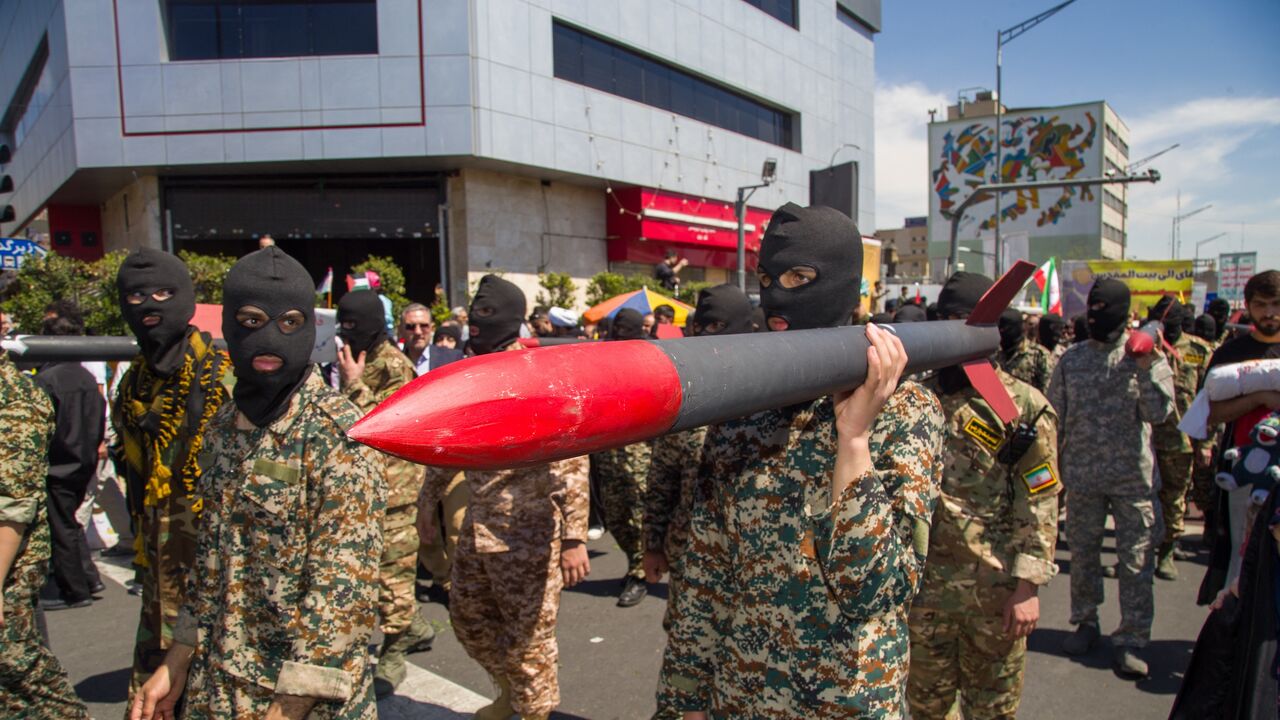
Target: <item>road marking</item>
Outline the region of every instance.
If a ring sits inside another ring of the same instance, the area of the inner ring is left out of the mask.
[[[475,711],[489,703],[490,699],[410,662],[407,666],[406,677],[393,696],[378,702],[378,720],[459,720],[470,717]],[[134,580],[135,574],[128,558],[98,558],[97,564],[100,574],[125,588]]]

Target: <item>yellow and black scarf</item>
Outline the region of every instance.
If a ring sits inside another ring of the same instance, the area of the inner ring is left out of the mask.
[[[226,353],[213,347],[210,336],[191,327],[186,335],[184,356],[176,372],[166,377],[156,374],[141,357],[135,358],[121,384],[117,401],[113,406],[113,423],[119,436],[129,477],[130,506],[136,521],[146,508],[153,507],[176,491],[191,498],[202,471],[198,459],[205,427],[229,395],[223,379],[232,366]],[[202,508],[198,500],[191,507],[197,515]],[[138,562],[145,565],[144,553],[138,551]]]

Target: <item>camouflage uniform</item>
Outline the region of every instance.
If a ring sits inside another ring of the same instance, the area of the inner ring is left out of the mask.
[[[670,631],[682,574],[682,558],[688,542],[691,509],[707,426],[662,436],[655,440],[646,484],[643,526],[646,551],[662,552],[667,559],[669,576],[667,608],[663,620],[663,630]],[[679,720],[681,715],[675,708],[675,692],[660,679],[657,699],[658,711],[653,718]]]
[[[399,633],[408,628],[417,609],[415,596],[416,562],[420,543],[414,523],[416,516],[416,501],[423,482],[424,468],[413,462],[385,455],[388,496],[382,529],[384,546],[379,571],[379,598],[380,630],[387,635]],[[355,381],[342,383],[341,391],[364,415],[417,376],[412,362],[388,340],[368,352],[362,376]]]
[[[3,583],[3,624],[0,628],[0,717],[39,720],[74,720],[89,717],[87,709],[77,697],[59,661],[43,643],[37,623],[39,589],[44,585],[51,551],[45,487],[48,447],[54,427],[54,411],[49,397],[15,367],[7,355],[0,355],[0,521],[21,525],[24,539]]]
[[[999,368],[1019,380],[1030,385],[1041,393],[1046,392],[1052,370],[1047,349],[1029,338],[1023,338],[1016,349],[1009,352],[999,351],[997,355]]]
[[[376,621],[378,561],[382,551],[381,525],[386,498],[384,457],[346,438],[345,432],[360,416],[356,409],[312,372],[291,400],[288,411],[263,429],[253,425],[228,401],[208,427],[204,452],[206,470],[196,491],[206,502],[191,585],[174,631],[174,640],[197,648],[185,694],[185,719],[262,717],[275,693],[319,699],[308,718],[375,720],[376,714],[366,647]]]
[[[468,654],[493,677],[511,683],[511,705],[523,716],[550,713],[560,702],[557,672],[558,652],[555,633],[563,577],[560,566],[562,540],[586,541],[589,496],[587,458],[581,457],[515,470],[465,472],[471,495],[451,573],[450,616],[456,636]],[[429,467],[418,507],[435,507],[455,471]]]
[[[836,451],[834,404],[830,397],[712,426],[706,437],[693,510],[690,540],[683,559],[683,577],[662,671],[681,711],[704,710],[713,718],[901,717],[904,713],[908,654],[907,611],[918,586],[928,544],[929,523],[939,489],[944,419],[936,399],[916,383],[901,383],[873,424],[869,445],[874,468],[850,482],[838,498],[830,496]]]
[[[1051,408],[1036,420],[1037,440],[1014,465],[1001,464],[996,457],[1010,432],[975,389],[939,395],[947,421],[942,494],[934,513],[924,580],[910,612],[911,669],[907,683],[912,719],[946,718],[959,692],[965,718],[1014,717],[1021,698],[1027,638],[1010,639],[1003,626],[1003,609],[1021,579],[1041,587],[1057,575],[1054,553],[1057,536],[1057,422]],[[1049,403],[1039,391],[997,370],[1025,422],[1031,422]]]
[[[1158,494],[1163,518],[1163,544],[1171,544],[1184,534],[1183,518],[1186,510],[1186,496],[1194,464],[1194,447],[1187,436],[1177,429],[1177,425],[1193,401],[1201,380],[1205,374],[1210,356],[1207,347],[1198,339],[1184,333],[1174,344],[1174,352],[1165,354],[1174,373],[1175,411],[1164,422],[1153,426],[1153,441],[1161,484]]]
[[[1059,447],[1063,483],[1069,492],[1066,530],[1072,553],[1071,586],[1071,624],[1098,624],[1097,608],[1104,598],[1100,559],[1107,512],[1115,518],[1122,623],[1111,636],[1113,646],[1143,647],[1148,642],[1154,609],[1152,545],[1155,520],[1152,497],[1153,467],[1150,424],[1162,422],[1175,410],[1172,370],[1163,358],[1157,358],[1149,370],[1142,370],[1124,351],[1125,336],[1110,344],[1090,340],[1072,345],[1053,372],[1048,397],[1059,416]]]
[[[643,525],[646,480],[649,470],[652,447],[651,442],[641,442],[590,455],[591,463],[597,468],[605,525],[626,557],[628,566],[627,575],[643,580],[643,558],[644,548]]]

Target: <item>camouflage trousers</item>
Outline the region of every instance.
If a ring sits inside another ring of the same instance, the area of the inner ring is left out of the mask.
[[[563,580],[559,564],[560,550],[558,540],[538,546],[514,547],[506,552],[480,553],[475,550],[473,531],[465,527],[454,563],[450,599],[450,618],[457,638],[467,653],[493,677],[508,679],[512,690],[512,706],[521,715],[549,714],[560,702],[558,679],[558,649],[555,632]]]
[[[977,606],[944,611],[913,607],[909,616],[911,656],[907,687],[907,696],[913,720],[946,720],[958,700],[965,719],[972,720],[1014,718],[1021,698],[1026,655],[1026,638],[1011,639],[1004,631],[1002,616],[990,614]]]
[[[627,576],[643,579],[643,529],[644,501],[649,456],[647,449],[641,453],[631,446],[591,455],[591,462],[599,466],[600,494],[606,527],[627,559]]]
[[[185,706],[181,715],[182,720],[239,720],[243,718],[261,718],[265,716],[275,694],[273,689],[208,665],[206,658],[197,655],[192,665],[184,697]],[[355,682],[355,690],[350,700],[342,704],[331,701],[319,701],[307,716],[308,720],[377,720],[377,709],[372,686],[372,674],[366,670]]]
[[[1202,513],[1211,513],[1219,489],[1214,481],[1216,473],[1216,468],[1212,464],[1206,467],[1194,466],[1189,494],[1192,501]]]
[[[1114,646],[1143,647],[1149,640],[1154,613],[1153,564],[1154,501],[1148,496],[1114,496],[1091,491],[1074,490],[1070,496],[1066,526],[1067,537],[1071,552],[1071,624],[1099,623],[1098,607],[1104,600],[1104,587],[1101,569],[1101,554],[1107,514],[1113,515],[1115,522],[1121,618],[1120,625],[1110,636]]]
[[[456,553],[457,542],[470,496],[470,485],[466,482],[464,473],[458,472],[448,483],[438,508],[436,537],[422,539],[418,551],[418,562],[432,574],[432,582],[446,592],[450,589],[451,566]]]
[[[1155,454],[1160,476],[1160,488],[1158,493],[1163,521],[1163,543],[1170,543],[1175,541],[1185,533],[1184,518],[1187,506],[1186,501],[1188,488],[1191,481],[1194,457],[1192,453],[1157,450]]]
[[[668,555],[669,570],[667,603],[662,622],[663,629],[668,635],[675,621],[675,615],[677,603],[677,597],[682,588],[682,566],[679,558],[672,558]],[[657,712],[653,715],[652,720],[682,720],[684,714],[677,709],[675,693],[667,682],[667,674],[660,673],[656,695]]]
[[[378,604],[381,631],[388,635],[402,632],[408,628],[417,610],[415,591],[417,554],[420,542],[414,522],[416,518],[416,504],[387,509],[383,522],[384,545],[379,567],[379,583]]]
[[[76,695],[59,661],[43,643],[36,616],[36,596],[44,578],[44,567],[36,566],[15,574],[4,590],[4,624],[0,628],[0,717],[36,720],[88,720],[88,710]]]

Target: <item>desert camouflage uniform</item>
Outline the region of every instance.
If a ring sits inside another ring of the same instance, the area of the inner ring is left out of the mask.
[[[672,623],[676,596],[679,592],[682,574],[681,561],[688,542],[690,514],[707,426],[658,437],[654,442],[652,458],[646,483],[643,527],[646,551],[662,552],[668,561],[668,583],[667,606],[663,620],[663,629],[669,631]],[[682,716],[675,708],[675,693],[661,681],[661,677],[657,698],[658,710],[653,720],[679,720]]]
[[[388,635],[399,633],[408,628],[417,609],[415,596],[416,564],[420,542],[414,523],[416,516],[416,501],[423,482],[424,467],[413,462],[386,455],[387,507],[383,522],[383,551],[379,571],[379,610],[381,631]],[[363,416],[392,394],[417,377],[412,362],[389,341],[385,341],[367,354],[363,373],[359,379],[342,385],[342,392],[358,409]]]
[[[47,394],[16,369],[7,355],[0,355],[0,521],[23,525],[24,540],[3,583],[3,624],[0,628],[0,717],[39,720],[75,720],[89,717],[87,709],[77,697],[59,661],[43,643],[36,619],[39,589],[45,584],[51,550],[45,487],[48,448],[54,427],[54,411]]]
[[[652,443],[642,442],[590,455],[590,461],[597,469],[605,525],[627,559],[629,576],[643,579],[643,558],[644,548],[643,525],[646,479],[649,471]]]
[[[1011,639],[1003,629],[1003,611],[1020,579],[1043,587],[1057,574],[1054,553],[1057,536],[1057,496],[1061,488],[1058,481],[1056,416],[1050,408],[1036,420],[1037,440],[1014,465],[1000,464],[996,455],[1011,433],[974,389],[939,395],[947,425],[941,497],[935,510],[923,583],[910,612],[911,664],[907,690],[913,720],[945,719],[959,694],[965,718],[1014,718],[1021,698],[1027,638]],[[1049,403],[1039,391],[997,370],[1020,412],[1021,421],[1030,423]]]
[[[453,562],[450,596],[450,617],[456,636],[468,654],[494,678],[505,678],[512,687],[512,705],[522,716],[551,712],[560,703],[555,629],[563,580],[560,564],[562,541],[586,541],[589,500],[587,457],[578,457],[545,465],[513,470],[464,472],[472,494]],[[455,471],[429,467],[418,507],[435,507]]]
[[[208,457],[197,494],[206,501],[192,581],[174,632],[175,641],[197,647],[185,695],[185,720],[262,718],[275,693],[319,699],[309,717],[315,719],[376,720],[367,645],[376,621],[378,563],[382,550],[381,524],[386,500],[384,457],[346,438],[345,431],[360,417],[358,411],[313,372],[292,399],[290,409],[266,428],[253,427],[228,401],[209,425],[203,454]]]
[[[1072,553],[1071,584],[1071,624],[1098,623],[1097,607],[1104,599],[1100,557],[1107,513],[1115,517],[1121,621],[1111,638],[1114,646],[1142,647],[1148,642],[1153,618],[1153,531],[1156,523],[1153,499],[1153,458],[1150,450],[1151,424],[1164,421],[1174,410],[1173,372],[1161,356],[1145,371],[1125,354],[1123,337],[1108,345],[1092,339],[1072,346],[1055,368],[1048,396],[1059,417],[1059,450],[1063,484],[1069,492],[1066,529]]]
[[[1050,350],[1048,360],[1050,377],[1053,371],[1062,356],[1070,346],[1070,344],[1064,341],[1059,343],[1051,352]]]
[[[917,590],[928,546],[929,524],[939,489],[944,421],[937,399],[917,384],[902,383],[874,422],[869,443],[874,467],[850,483],[837,498],[831,496],[837,438],[831,397],[761,413],[710,428],[704,445],[683,576],[662,671],[665,683],[674,689],[679,711],[704,710],[713,718],[883,718],[904,716],[908,657],[907,610]]]
[[[1165,353],[1174,374],[1175,410],[1164,422],[1153,426],[1153,441],[1161,484],[1158,494],[1163,518],[1163,542],[1167,544],[1175,541],[1184,534],[1183,516],[1186,510],[1186,497],[1194,463],[1194,446],[1188,437],[1177,429],[1177,425],[1193,401],[1201,381],[1206,371],[1210,355],[1205,344],[1185,332],[1174,344],[1174,353]]]
[[[1017,379],[1032,386],[1041,393],[1046,392],[1052,370],[1047,349],[1028,338],[1023,338],[1018,347],[1010,352],[999,351],[997,355],[999,367],[1005,372]]]

